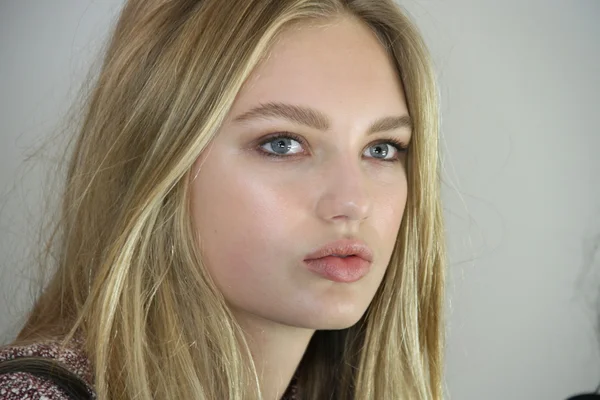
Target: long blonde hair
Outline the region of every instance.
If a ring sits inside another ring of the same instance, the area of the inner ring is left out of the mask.
[[[81,333],[94,371],[95,388],[99,399],[261,399],[259,381],[243,333],[203,265],[189,209],[191,167],[215,135],[246,78],[268,52],[276,37],[291,24],[350,16],[368,25],[391,56],[403,85],[413,126],[413,137],[407,159],[408,197],[404,216],[387,273],[365,315],[351,328],[334,331],[316,331],[297,370],[298,383],[306,399],[442,399],[443,333],[444,237],[438,173],[438,108],[437,91],[427,49],[417,29],[392,0],[127,0],[111,37],[99,75],[88,98],[82,122],[71,152],[59,216],[46,247],[56,271],[35,304],[17,340],[21,342],[58,334],[66,342]]]

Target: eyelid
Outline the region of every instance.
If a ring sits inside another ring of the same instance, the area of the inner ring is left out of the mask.
[[[370,144],[371,146],[374,145],[382,143],[390,143],[396,145],[397,149],[400,151],[406,151],[410,148],[410,143],[406,143],[406,142],[396,138],[390,137],[383,137],[385,138],[378,139]]]
[[[302,144],[306,144],[306,141],[300,136],[291,132],[285,131],[280,131],[282,132],[278,132],[271,134],[270,134],[260,139],[259,145],[261,145],[265,144],[282,137],[286,138],[290,138],[297,141]]]

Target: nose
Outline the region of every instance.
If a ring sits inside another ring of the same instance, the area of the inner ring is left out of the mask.
[[[355,221],[360,222],[368,218],[371,212],[372,206],[372,200],[368,190],[368,183],[360,166],[345,158],[341,158],[337,161],[332,163],[323,174],[322,189],[317,204],[317,213],[318,217],[329,222],[348,222]]]

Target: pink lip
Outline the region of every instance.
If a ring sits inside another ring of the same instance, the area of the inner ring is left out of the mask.
[[[342,239],[344,240],[339,240],[329,243],[315,251],[307,255],[304,259],[309,260],[325,257],[332,255],[348,256],[353,255],[360,257],[366,261],[371,262],[373,258],[372,251],[363,241],[352,239]]]
[[[307,268],[312,271],[331,281],[343,283],[351,283],[357,281],[366,275],[369,271],[371,263],[363,259],[356,256],[351,256],[346,258],[342,258],[333,256],[328,256],[326,257],[304,261]]]
[[[307,268],[325,278],[336,282],[349,283],[359,280],[369,272],[373,257],[371,249],[362,241],[345,239],[336,241],[328,244],[311,253],[305,257],[304,261]]]

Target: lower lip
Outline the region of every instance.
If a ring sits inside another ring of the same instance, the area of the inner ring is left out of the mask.
[[[344,283],[351,283],[357,281],[366,275],[370,268],[371,263],[357,256],[352,256],[343,258],[334,256],[329,256],[320,258],[304,261],[310,271],[315,272],[325,278],[332,281]]]

